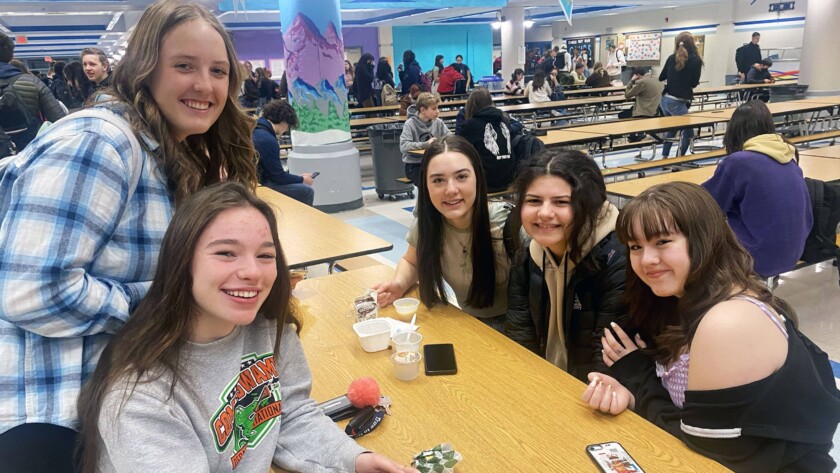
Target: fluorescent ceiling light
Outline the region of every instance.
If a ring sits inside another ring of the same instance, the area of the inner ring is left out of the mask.
[[[531,28],[534,24],[535,23],[533,20],[527,19],[524,21],[523,22],[523,26],[526,28]]]
[[[94,11],[90,12],[0,12],[0,16],[86,16],[107,15],[111,15],[115,12],[109,11]]]
[[[501,28],[503,20],[503,18],[501,15],[500,11],[497,11],[495,16],[495,20],[491,23],[492,28],[497,30]]]

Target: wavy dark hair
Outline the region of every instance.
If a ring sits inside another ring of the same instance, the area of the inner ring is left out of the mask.
[[[462,154],[468,158],[473,168],[476,182],[476,195],[472,213],[471,236],[472,280],[466,302],[469,306],[480,308],[491,306],[494,300],[496,279],[495,260],[490,226],[486,179],[479,155],[473,146],[465,139],[456,135],[449,135],[443,138],[435,140],[425,152],[422,160],[418,201],[418,239],[417,252],[420,299],[428,306],[448,302],[445,292],[441,261],[443,244],[444,218],[432,202],[428,190],[427,175],[430,162],[439,155],[446,152],[453,152]]]
[[[537,178],[545,176],[559,177],[566,181],[572,188],[571,202],[573,219],[569,231],[567,250],[570,260],[579,263],[583,258],[584,248],[593,235],[600,220],[605,217],[605,203],[607,199],[605,184],[601,172],[593,160],[583,152],[574,150],[547,149],[538,153],[524,164],[519,170],[514,185],[516,200],[513,214],[516,219],[514,228],[519,228],[521,220],[521,213],[528,189]],[[520,243],[515,238],[514,243]]]
[[[792,309],[782,300],[774,297],[753,271],[753,259],[740,243],[728,225],[724,214],[710,194],[699,185],[685,182],[670,182],[649,188],[630,201],[620,212],[616,227],[619,240],[627,246],[632,241],[645,241],[678,232],[687,238],[690,267],[682,297],[657,297],[628,264],[627,271],[627,294],[631,323],[650,342],[647,352],[662,362],[672,362],[689,346],[702,318],[714,306],[738,294],[748,294],[765,303],[794,320],[796,316]],[[643,234],[635,234],[636,226]]]
[[[239,88],[242,81],[242,73],[231,39],[217,18],[202,5],[172,0],[162,0],[149,7],[139,20],[128,44],[126,53],[112,76],[112,86],[103,92],[115,101],[128,104],[129,120],[136,133],[146,132],[159,143],[160,148],[156,150],[147,149],[163,170],[168,182],[168,187],[178,203],[197,191],[224,178],[240,182],[254,190],[257,183],[255,152],[251,136],[256,122],[240,108],[238,101]],[[228,63],[228,92],[224,107],[217,121],[203,134],[190,136],[180,142],[175,139],[166,120],[151,94],[150,88],[160,57],[161,46],[168,33],[180,25],[193,20],[202,21],[214,28],[224,41]],[[144,139],[139,142],[147,147]]]
[[[434,66],[439,68],[438,69],[438,73],[439,73],[443,70],[444,66],[443,62],[444,56],[442,55],[436,55],[435,57]]]
[[[176,384],[185,382],[181,354],[198,317],[196,302],[192,294],[193,277],[191,271],[196,246],[205,229],[224,211],[239,208],[254,208],[264,216],[270,228],[275,247],[277,276],[269,294],[259,311],[265,319],[278,321],[274,350],[277,355],[284,325],[292,322],[300,332],[301,325],[290,309],[290,284],[286,262],[280,243],[274,212],[270,206],[258,198],[240,183],[228,181],[205,188],[192,195],[177,210],[164,236],[155,275],[148,293],[124,325],[110,341],[104,350],[93,374],[82,388],[78,402],[81,438],[82,472],[96,472],[100,454],[98,422],[103,401],[117,383],[127,379],[131,387],[125,394],[124,401],[128,398],[144,375],[154,380],[171,375],[170,397],[174,394]]]
[[[415,61],[416,57],[414,52],[411,49],[404,51],[403,56],[403,64],[406,69],[407,69],[410,63],[414,61]]]
[[[393,72],[387,57],[380,57],[377,64],[376,71],[376,78],[384,83],[389,83],[393,88],[394,84]]]
[[[723,141],[728,155],[742,150],[747,140],[759,135],[776,133],[775,124],[771,113],[765,103],[760,100],[750,100],[739,106],[734,112],[727,126]],[[799,163],[799,152],[794,146],[795,162]],[[791,144],[788,140],[782,137],[783,142]]]
[[[532,79],[532,89],[537,89],[542,88],[545,83],[546,79],[546,73],[541,69],[536,70]]]

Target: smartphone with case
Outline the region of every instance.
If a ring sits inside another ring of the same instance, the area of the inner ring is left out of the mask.
[[[454,348],[452,344],[428,344],[424,346],[424,355],[425,373],[427,376],[440,375],[449,375],[457,373],[457,367],[455,357]]]
[[[644,473],[644,471],[638,464],[626,451],[618,442],[606,442],[587,446],[586,451],[603,473]]]

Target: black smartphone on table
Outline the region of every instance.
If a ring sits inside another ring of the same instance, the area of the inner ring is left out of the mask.
[[[424,356],[425,372],[427,376],[440,375],[449,375],[457,373],[457,367],[455,357],[454,348],[452,344],[428,344],[424,346]]]
[[[638,464],[626,451],[618,442],[605,442],[587,446],[586,451],[603,473],[644,473],[644,471]]]

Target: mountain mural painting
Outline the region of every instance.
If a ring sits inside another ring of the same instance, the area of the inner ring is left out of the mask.
[[[344,53],[343,41],[333,21],[326,21],[322,32],[313,20],[303,13],[298,13],[283,34],[285,49],[287,80],[289,84],[289,99],[298,116],[300,123],[299,131],[306,133],[318,133],[331,130],[345,131],[349,140],[349,113],[347,109],[347,88],[343,76]],[[335,133],[330,133],[331,137],[335,139]]]

